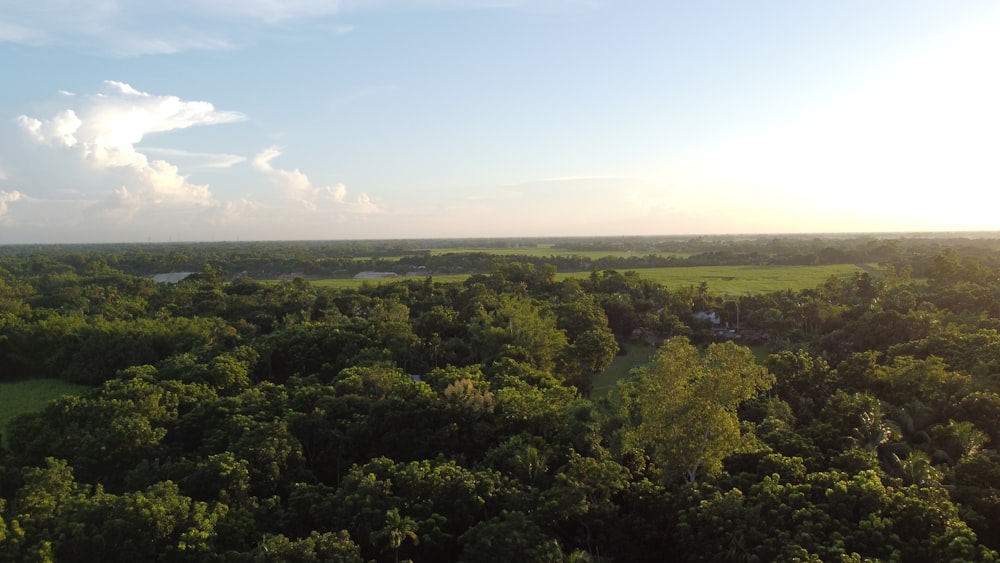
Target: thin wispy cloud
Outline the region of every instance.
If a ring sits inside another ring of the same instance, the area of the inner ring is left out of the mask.
[[[137,0],[81,0],[74,2],[62,0],[37,0],[32,2],[7,3],[4,7],[5,22],[0,25],[0,40],[30,45],[51,45],[80,46],[117,56],[173,53],[190,50],[216,50],[229,49],[244,42],[244,37],[256,25],[272,25],[303,18],[321,17],[336,14],[339,10],[339,1],[290,0],[277,2],[269,0],[227,1],[210,0],[198,2],[184,0],[166,3],[154,3]]]
[[[200,221],[211,226],[219,226],[228,225],[239,221],[249,215],[256,210],[260,208],[260,204],[251,200],[244,198],[240,199],[220,202],[204,210],[199,217]]]
[[[332,15],[340,12],[344,3],[340,0],[210,0],[206,2],[201,2],[190,0],[184,0],[174,4],[174,9],[194,14],[211,14],[228,17],[236,17],[272,23],[305,18],[311,18]]]
[[[145,154],[152,155],[158,155],[176,160],[184,160],[189,168],[219,168],[223,169],[230,168],[247,160],[244,156],[240,155],[220,153],[204,153],[171,148],[157,147],[143,147],[142,150]]]
[[[639,224],[657,220],[673,224],[683,221],[685,230],[691,231],[695,226],[681,210],[696,210],[702,213],[717,204],[704,198],[700,206],[685,186],[659,178],[616,175],[581,175],[536,179],[512,184],[467,188],[467,194],[450,211],[456,221],[462,221],[471,229],[476,225],[491,224],[494,217],[516,217],[517,221],[496,229],[490,236],[516,236],[516,229],[531,224],[545,225],[531,234],[542,235],[560,232],[585,232],[590,228],[622,229],[632,223],[632,230]]]
[[[143,201],[137,194],[130,192],[126,186],[119,186],[113,190],[101,200],[87,207],[84,213],[90,218],[122,224],[131,222],[143,206]]]
[[[549,183],[558,183],[570,181],[614,181],[660,183],[668,182],[663,178],[640,176],[630,176],[609,174],[605,175],[579,175],[557,176],[543,178],[523,183],[526,184]]]
[[[400,88],[395,84],[386,84],[384,85],[372,86],[360,88],[350,91],[339,93],[330,100],[330,108],[334,110],[339,110],[346,106],[359,102],[372,99],[384,94],[396,91]]]
[[[53,45],[78,46],[116,56],[132,56],[175,53],[194,50],[229,50],[254,42],[262,27],[278,26],[304,21],[321,21],[348,13],[394,10],[547,9],[591,4],[574,0],[542,0],[533,2],[517,0],[187,0],[156,3],[139,0],[35,0],[31,2],[9,2],[4,5],[4,21],[0,22],[0,41],[36,46]],[[339,35],[355,30],[352,24],[335,23],[328,28]]]
[[[36,33],[31,28],[8,22],[0,22],[0,41],[25,44],[40,43],[36,37]]]

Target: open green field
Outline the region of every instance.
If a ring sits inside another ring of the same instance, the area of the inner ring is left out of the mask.
[[[839,265],[799,266],[718,266],[651,268],[638,268],[633,270],[645,279],[650,279],[669,287],[696,286],[705,281],[710,290],[717,294],[740,295],[777,291],[788,289],[797,290],[814,288],[825,282],[830,276],[849,277],[866,270],[856,265],[843,264]],[[373,279],[333,278],[310,281],[319,286],[337,288],[359,288],[366,284],[377,285],[415,278],[397,277],[399,278]],[[468,278],[467,274],[432,275],[433,280],[439,282],[461,282]],[[557,274],[557,279],[589,277],[590,272],[571,272]]]
[[[37,379],[12,382],[0,383],[0,438],[3,438],[3,434],[9,421],[20,414],[42,410],[48,402],[64,395],[80,395],[90,391],[90,387],[71,383],[55,379]]]

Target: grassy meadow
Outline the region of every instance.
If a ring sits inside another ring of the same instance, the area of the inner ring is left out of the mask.
[[[43,409],[48,402],[64,395],[82,395],[92,388],[55,379],[35,379],[21,381],[0,383],[0,438],[2,438],[7,425],[11,419],[22,413],[35,412]]]

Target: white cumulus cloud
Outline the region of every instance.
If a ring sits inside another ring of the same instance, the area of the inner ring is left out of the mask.
[[[348,199],[346,186],[341,183],[330,186],[314,186],[307,176],[297,168],[289,170],[276,168],[270,162],[282,154],[278,147],[269,147],[256,155],[252,162],[253,167],[262,173],[290,199],[313,211],[332,210],[358,214],[378,213],[380,210],[367,194],[360,194],[352,200]]]
[[[21,127],[39,142],[70,147],[74,146],[77,142],[75,135],[82,122],[71,108],[57,114],[47,121],[43,121],[23,115],[16,118]]]
[[[112,202],[128,202],[127,209],[136,209],[148,205],[188,205],[207,206],[214,203],[208,186],[191,183],[176,165],[161,159],[150,159],[136,147],[147,135],[200,126],[235,122],[245,118],[242,113],[216,110],[211,103],[203,101],[185,101],[175,96],[155,95],[140,91],[123,82],[107,81],[103,93],[70,98],[78,105],[59,112],[45,120],[21,114],[16,121],[26,133],[38,142],[75,151],[95,169],[127,172],[127,185],[115,191],[110,197]]]

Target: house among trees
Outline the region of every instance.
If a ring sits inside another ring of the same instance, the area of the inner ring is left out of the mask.
[[[166,283],[170,284],[177,283],[185,279],[195,272],[186,271],[188,272],[177,272],[163,273],[152,275],[151,279],[158,283]]]

